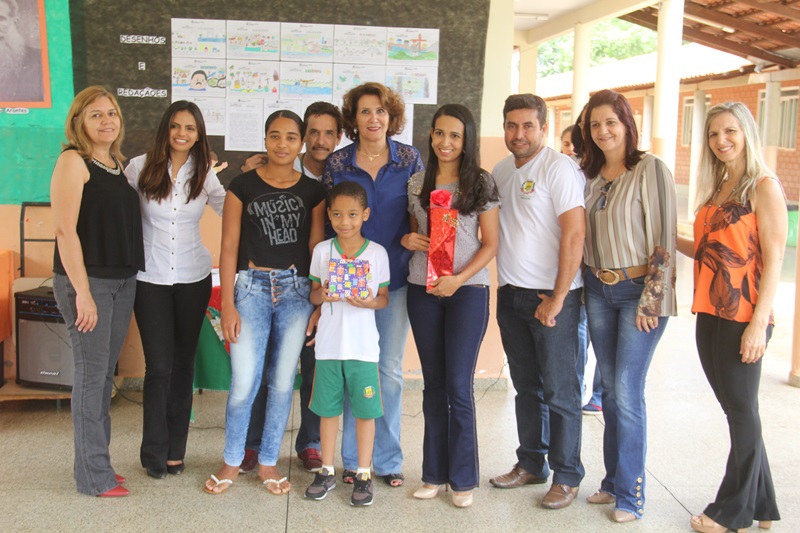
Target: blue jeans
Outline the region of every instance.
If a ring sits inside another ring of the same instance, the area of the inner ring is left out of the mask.
[[[376,311],[376,323],[380,338],[379,343],[380,353],[379,362],[380,382],[384,413],[383,417],[375,419],[376,428],[373,456],[373,467],[377,476],[401,473],[403,457],[400,441],[403,381],[402,363],[409,327],[407,308],[407,285],[390,292],[388,307]],[[344,469],[356,470],[358,464],[355,428],[355,421],[350,409],[349,400],[345,397],[342,443],[342,457]]]
[[[580,310],[580,319],[578,328],[579,348],[578,360],[576,369],[580,383],[582,384],[582,392],[586,389],[585,374],[585,368],[588,361],[588,348],[590,344],[590,338],[585,305],[581,305]],[[587,404],[602,406],[602,401],[601,397],[602,389],[599,365],[596,365],[592,385],[592,395]]]
[[[293,268],[286,270],[259,271],[252,269],[240,271],[235,286],[234,300],[241,319],[241,330],[238,342],[231,344],[232,378],[226,413],[226,441],[224,453],[225,464],[239,466],[244,458],[245,444],[252,406],[264,372],[265,358],[267,367],[268,397],[259,456],[259,464],[273,466],[277,463],[281,443],[291,410],[293,387],[299,357],[305,338],[307,322],[313,308],[309,300],[310,280],[299,277]],[[266,358],[267,346],[273,349]]]
[[[581,387],[577,375],[579,309],[581,302],[581,288],[569,292],[553,327],[546,327],[533,317],[541,301],[540,294],[552,295],[552,290],[527,289],[504,285],[498,289],[497,319],[513,385],[517,393],[515,400],[517,428],[520,445],[516,451],[521,468],[538,477],[547,477],[551,468],[554,472],[553,483],[577,487],[585,474],[580,458],[582,421],[581,404]]]
[[[450,297],[442,298],[428,294],[424,286],[409,284],[408,289],[408,308],[410,322],[420,359],[424,381],[423,408],[425,423],[423,450],[422,481],[426,483],[438,485],[449,483],[455,491],[467,491],[479,486],[479,463],[474,394],[474,376],[480,347],[488,324],[489,310],[489,287],[462,286]]]
[[[136,276],[125,279],[105,279],[89,277],[90,292],[97,308],[98,320],[94,330],[80,333],[75,325],[77,314],[75,289],[66,275],[54,274],[54,291],[59,309],[67,325],[71,341],[75,368],[72,392],[71,408],[74,430],[74,475],[78,492],[94,496],[105,492],[117,486],[109,454],[111,435],[110,407],[115,367],[130,325],[136,288]]]
[[[641,517],[645,503],[646,409],[644,393],[647,372],[656,347],[667,325],[668,317],[659,317],[659,326],[649,333],[636,329],[637,308],[644,286],[644,278],[624,280],[613,286],[605,285],[587,269],[585,275],[586,303],[590,332],[602,379],[603,392],[604,436],[604,459],[606,474],[600,489],[616,496],[616,508]]]

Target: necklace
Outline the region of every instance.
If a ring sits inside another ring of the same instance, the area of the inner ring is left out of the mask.
[[[716,190],[709,201],[709,204],[713,204],[715,199],[719,194],[724,184],[729,180],[729,176],[726,174],[722,179],[719,184]],[[724,200],[717,205],[719,208],[724,203],[733,197],[740,187],[742,183],[741,177],[739,182],[733,187]]]
[[[359,145],[359,152],[360,152],[366,157],[367,157],[370,162],[372,162],[377,158],[384,154],[388,148],[388,143],[379,153],[374,155],[370,155],[364,150]]]
[[[119,175],[121,171],[120,166],[116,158],[112,155],[111,157],[115,164],[116,168],[111,168],[104,164],[96,158],[92,157],[92,163],[101,168],[107,172],[113,175]]]

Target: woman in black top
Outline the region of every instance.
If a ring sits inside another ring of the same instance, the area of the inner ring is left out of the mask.
[[[51,199],[56,238],[54,261],[54,289],[59,308],[67,324],[73,350],[75,369],[71,404],[74,430],[75,457],[74,474],[78,491],[85,494],[107,497],[126,496],[129,491],[120,485],[126,481],[111,466],[109,453],[110,433],[109,411],[114,371],[129,325],[133,306],[137,271],[144,270],[144,259],[139,198],[122,173],[120,147],[124,132],[122,117],[114,96],[103,87],[93,86],[82,90],[74,99],[67,118],[65,132],[67,142],[55,165],[51,183]]]

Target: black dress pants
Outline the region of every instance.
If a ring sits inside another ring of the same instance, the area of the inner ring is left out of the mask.
[[[697,313],[696,340],[701,363],[707,378],[728,420],[731,445],[725,474],[714,502],[708,505],[704,512],[712,520],[732,530],[749,527],[753,520],[780,520],[769,464],[764,445],[758,403],[758,394],[762,360],[749,364],[742,363],[739,351],[742,335],[749,323],[740,323],[703,313]],[[770,324],[766,333],[768,342],[773,329]]]
[[[143,431],[140,458],[143,467],[159,470],[165,469],[167,460],[179,461],[184,459],[192,406],[194,367],[198,339],[211,293],[211,275],[198,282],[172,285],[160,285],[138,281],[134,309],[142,340],[146,365],[143,402]]]

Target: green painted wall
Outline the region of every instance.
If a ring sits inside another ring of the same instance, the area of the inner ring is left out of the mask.
[[[24,201],[49,201],[49,184],[52,170],[64,139],[64,121],[74,94],[73,85],[73,73],[69,10],[69,0],[45,0],[45,4],[52,103],[52,109],[30,109],[28,114],[9,114],[0,108],[0,169],[0,204],[19,204]]]

